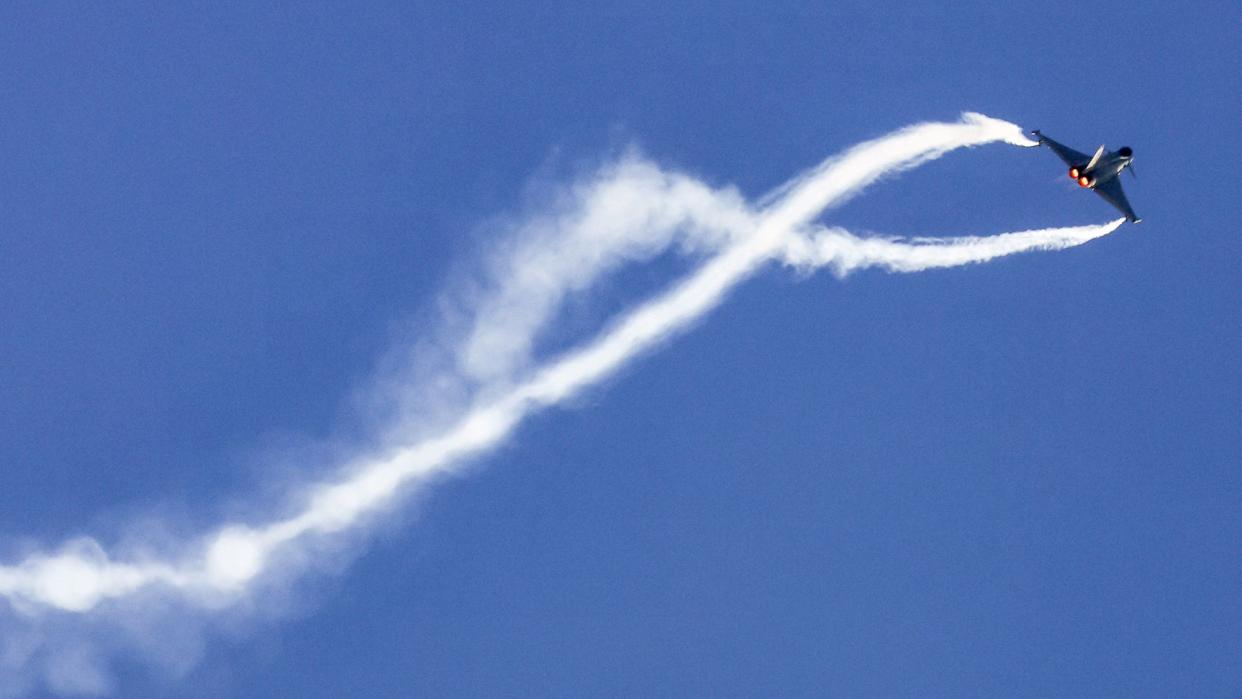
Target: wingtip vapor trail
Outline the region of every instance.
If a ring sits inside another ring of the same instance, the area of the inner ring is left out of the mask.
[[[633,230],[617,229],[618,240],[651,233],[647,227],[664,227],[658,245],[671,245],[675,234],[697,236],[714,252],[695,270],[661,294],[626,311],[592,339],[573,350],[503,379],[508,389],[474,405],[446,430],[378,457],[361,459],[337,480],[316,485],[300,495],[293,515],[258,524],[225,523],[178,557],[114,560],[94,539],[76,540],[53,553],[37,552],[16,563],[0,566],[0,594],[24,617],[34,619],[49,610],[85,615],[111,601],[154,588],[179,594],[194,606],[216,608],[224,600],[239,598],[270,569],[276,553],[306,539],[357,528],[416,486],[454,472],[465,458],[482,454],[505,440],[528,417],[600,381],[715,307],[735,286],[772,260],[808,270],[828,266],[839,276],[868,266],[906,272],[981,262],[1025,251],[1064,249],[1107,235],[1122,223],[941,239],[859,238],[840,228],[817,227],[814,220],[830,207],[839,205],[882,177],[920,165],[955,149],[999,141],[1025,147],[1036,145],[1014,124],[968,111],[958,122],[917,124],[858,145],[794,178],[750,210],[734,193],[713,190],[685,176],[646,172],[624,183],[630,188],[602,202],[584,196],[581,206],[633,216]],[[589,282],[626,258],[621,248],[608,248],[617,260],[592,259],[586,273],[569,264],[565,270],[531,269],[529,276],[564,292],[589,287]],[[528,346],[538,323],[499,335],[500,345]],[[600,219],[598,210],[575,211],[569,220],[582,227]],[[620,170],[596,183],[595,193],[635,173]],[[526,293],[504,296],[502,288],[497,297],[510,304],[534,297]],[[553,303],[559,296],[541,288],[538,304]],[[531,255],[519,264],[539,265],[544,258]],[[548,317],[543,307],[531,317]]]

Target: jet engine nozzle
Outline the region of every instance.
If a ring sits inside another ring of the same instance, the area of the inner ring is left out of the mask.
[[[1080,172],[1079,168],[1075,166],[1069,169],[1069,178],[1076,180],[1080,177]]]
[[[1077,180],[1078,184],[1082,187],[1089,187],[1094,184],[1094,179],[1089,177],[1085,175],[1081,175]]]

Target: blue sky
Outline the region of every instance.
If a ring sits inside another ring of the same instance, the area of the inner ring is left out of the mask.
[[[206,624],[194,662],[175,674],[123,652],[112,673],[118,696],[701,695],[1224,695],[1242,691],[1242,406],[1239,199],[1242,16],[1234,3],[1000,9],[989,3],[922,9],[852,4],[593,8],[575,3],[429,10],[396,4],[353,8],[6,8],[0,15],[6,63],[0,78],[0,530],[2,561],[85,534],[107,541],[152,518],[191,533],[266,506],[297,473],[330,473],[332,444],[363,438],[371,424],[361,398],[385,362],[423,332],[438,297],[496,243],[489,220],[530,208],[544,190],[636,143],[650,158],[755,198],[826,156],[908,124],[976,110],[1045,132],[1081,150],[1131,145],[1140,179],[1124,183],[1144,222],[1078,248],[905,276],[865,270],[844,280],[771,268],[740,287],[708,318],[569,406],[535,416],[503,447],[386,520],[342,569],[304,581],[278,609]],[[875,187],[824,219],[854,230],[909,235],[967,235],[1108,222],[1116,212],[1071,184],[1051,152],[994,145],[954,154]],[[562,327],[581,330],[673,280],[684,266],[665,258],[622,275]]]

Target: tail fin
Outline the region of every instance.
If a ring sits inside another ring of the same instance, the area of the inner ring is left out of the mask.
[[[1086,172],[1090,172],[1094,168],[1101,158],[1105,150],[1105,145],[1102,144],[1083,171]]]

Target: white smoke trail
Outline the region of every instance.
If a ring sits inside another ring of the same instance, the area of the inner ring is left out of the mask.
[[[877,267],[894,272],[912,272],[984,262],[1016,253],[1040,250],[1058,250],[1080,245],[1113,232],[1126,220],[1122,218],[1103,225],[1046,229],[1007,233],[983,237],[923,238],[859,238],[840,228],[819,229],[808,235],[790,238],[784,252],[784,260],[791,265],[807,269],[815,269],[827,265],[840,277],[860,268]]]
[[[1064,249],[1107,234],[1121,224],[1029,231],[992,236],[933,239],[860,238],[840,229],[813,226],[814,219],[830,206],[839,205],[881,177],[914,167],[954,149],[999,141],[1033,147],[1016,125],[969,113],[960,122],[919,124],[858,146],[792,180],[768,197],[760,210],[751,209],[735,191],[716,191],[686,176],[667,173],[631,158],[603,173],[599,182],[574,196],[564,215],[537,219],[517,233],[524,241],[497,265],[498,289],[481,303],[458,357],[460,374],[489,388],[470,411],[441,433],[383,456],[350,465],[342,479],[313,487],[294,515],[257,525],[230,523],[204,537],[186,556],[171,559],[115,560],[93,539],[74,540],[55,553],[36,553],[13,565],[0,566],[0,592],[18,612],[33,618],[50,609],[85,614],[109,600],[120,600],[151,588],[174,593],[194,603],[219,605],[246,592],[271,565],[276,554],[310,538],[353,529],[413,487],[457,470],[464,459],[499,445],[525,418],[602,380],[719,304],[728,291],[767,263],[777,261],[806,269],[830,266],[839,276],[867,266],[903,272],[981,262],[1024,251]],[[716,251],[698,269],[666,292],[626,313],[590,342],[529,372],[525,370],[536,335],[569,292],[583,288],[624,261],[651,257],[677,239],[687,248]]]

